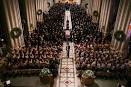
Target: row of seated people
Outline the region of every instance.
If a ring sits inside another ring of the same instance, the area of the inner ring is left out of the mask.
[[[93,43],[91,42],[99,44],[102,43],[102,33],[100,32],[96,32],[98,33],[91,34],[85,35],[87,34],[82,34],[81,36],[77,36],[77,34],[74,34],[74,42],[77,44],[82,43],[80,42],[84,43],[82,42],[87,42],[89,44]],[[77,33],[78,33],[78,32],[77,31]],[[86,32],[85,31],[85,33],[86,33]]]
[[[34,30],[33,32],[28,35],[25,36],[25,46],[28,47],[38,47],[39,46],[46,47],[47,45],[51,47],[52,46],[62,46],[62,39],[58,38],[57,36],[53,36],[47,35],[47,32],[46,34],[47,30],[45,33],[40,32],[42,33],[38,33],[38,30]],[[54,34],[52,35],[56,35],[58,34]],[[49,33],[50,28],[48,31]]]
[[[38,46],[36,43],[36,46],[27,46],[17,49],[12,49],[11,52],[7,58],[8,58],[8,66],[7,64],[6,69],[7,70],[3,71],[4,75],[11,75],[12,73],[16,73],[12,75],[18,75],[22,73],[27,75],[30,72],[27,70],[34,70],[34,72],[30,73],[31,74],[34,74],[36,72],[37,75],[38,73],[39,72],[35,69],[41,69],[45,67],[45,68],[49,68],[50,70],[53,74],[53,76],[57,76],[58,73],[58,69],[60,56],[62,49],[62,48],[61,44],[56,44],[58,45],[54,44],[48,42],[50,41],[45,41],[46,45],[44,43],[43,46]],[[28,71],[27,74],[25,70],[26,70]],[[10,74],[7,74],[8,73]]]
[[[89,69],[93,70],[97,72],[101,71],[106,72],[119,73],[120,71],[122,75],[123,74],[127,71],[128,59],[124,58],[123,58],[121,53],[113,49],[111,49],[109,44],[102,44],[104,45],[98,44],[94,45],[90,44],[90,45],[85,43],[81,44],[83,43],[79,44],[78,43],[75,47],[76,51],[76,69],[79,70],[84,70]]]
[[[55,78],[58,74],[59,60],[60,59],[52,58],[50,59],[44,59],[44,63],[40,62],[37,63],[36,61],[32,62],[29,62],[23,63],[24,58],[23,60],[21,59],[12,59],[13,62],[9,62],[7,68],[6,66],[6,70],[3,71],[3,75],[8,77],[9,76],[27,75],[39,75],[41,69],[45,68],[49,68],[49,69],[52,73]],[[39,60],[37,59],[33,59],[31,60],[36,60],[40,61],[43,59]],[[30,61],[31,59],[30,60],[26,59],[25,58],[26,61]]]
[[[24,60],[12,59],[13,62],[9,62],[7,68],[6,66],[6,70],[3,71],[4,76],[8,76],[6,77],[10,76],[23,75],[38,75],[39,74],[41,69],[45,68],[49,68],[49,69],[52,73],[54,77],[56,77],[58,73],[59,61],[59,59],[53,58],[49,59],[43,60],[47,62],[42,63],[34,63],[36,62],[32,63],[34,62],[30,63],[32,62],[24,64],[22,61]]]
[[[50,56],[57,57],[59,55],[62,50],[62,47],[60,46],[56,46],[48,47],[48,45],[45,47],[39,47],[39,50],[38,47],[30,47],[26,48],[28,47],[23,47],[19,49],[15,49],[11,51],[12,57],[17,58],[15,57],[28,58],[29,57],[30,58],[34,58],[39,56],[40,57],[44,58],[45,57],[49,57],[47,56],[52,57]]]
[[[12,51],[12,54],[10,59],[9,60],[9,67],[11,67],[11,69],[14,68],[41,68],[45,66],[45,65],[49,65],[49,60],[51,60],[55,58],[55,60],[58,60],[60,57],[60,53],[62,50],[61,48],[57,49],[57,47],[48,47],[44,48],[40,47],[38,51],[38,48],[33,47],[31,48],[26,48],[24,47],[18,50],[16,50],[16,49]]]

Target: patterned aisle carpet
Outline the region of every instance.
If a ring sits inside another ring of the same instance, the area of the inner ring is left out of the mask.
[[[69,42],[71,43],[69,43],[70,47],[70,51],[69,58],[65,57],[67,56],[66,53],[67,55],[66,48],[66,43],[67,42],[63,43],[63,49],[62,58],[60,64],[59,76],[58,80],[57,87],[78,87],[77,84],[78,86],[77,81],[76,70],[74,60],[75,57],[74,52],[74,43]]]

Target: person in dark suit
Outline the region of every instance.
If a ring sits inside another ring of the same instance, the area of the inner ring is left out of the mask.
[[[66,46],[67,56],[69,58],[70,49],[70,45],[69,44]]]

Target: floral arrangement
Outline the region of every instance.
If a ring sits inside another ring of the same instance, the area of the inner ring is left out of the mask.
[[[86,70],[82,73],[82,77],[85,78],[95,78],[94,72],[91,70]]]
[[[39,76],[41,77],[48,76],[52,76],[52,74],[48,68],[43,68],[40,73]]]

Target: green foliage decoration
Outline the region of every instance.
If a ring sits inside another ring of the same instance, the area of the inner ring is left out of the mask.
[[[13,28],[10,33],[11,37],[14,38],[18,38],[22,33],[21,29],[16,27],[17,28]]]
[[[52,76],[52,75],[51,71],[47,68],[43,68],[40,73],[39,76],[41,77],[48,76]]]
[[[124,32],[122,31],[116,31],[114,34],[114,36],[116,40],[121,42],[124,41],[126,36]]]
[[[93,13],[94,16],[97,17],[99,16],[99,14],[97,10],[96,9]]]

